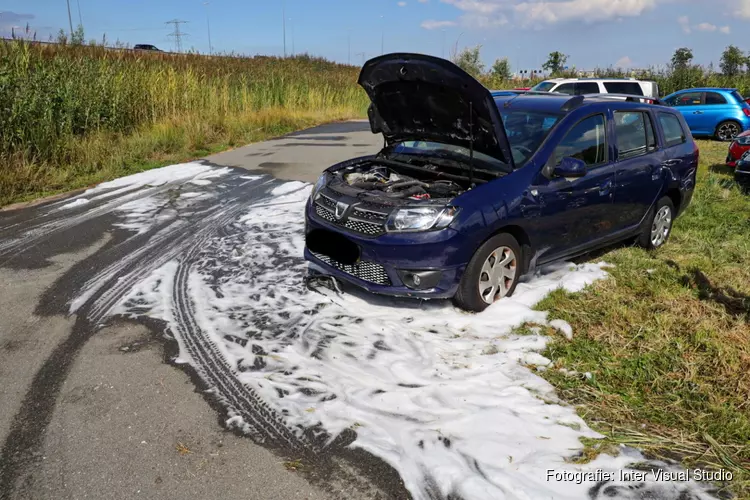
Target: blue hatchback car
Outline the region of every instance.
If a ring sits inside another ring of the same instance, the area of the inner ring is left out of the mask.
[[[692,88],[678,91],[663,98],[663,104],[674,107],[681,112],[693,135],[698,136],[711,136],[722,141],[730,141],[742,132],[750,129],[750,106],[739,93],[737,89],[727,88]]]
[[[310,269],[354,284],[375,293],[426,298],[451,298],[463,309],[479,312],[495,301],[512,294],[521,276],[541,265],[582,254],[620,240],[635,238],[646,248],[657,248],[666,242],[674,220],[691,202],[698,162],[698,149],[681,115],[671,108],[604,96],[512,95],[494,97],[479,82],[450,62],[425,55],[389,54],[367,61],[358,80],[372,100],[368,115],[372,132],[385,136],[385,146],[378,154],[352,159],[326,169],[315,184],[306,207],[306,237],[305,258],[315,265]]]

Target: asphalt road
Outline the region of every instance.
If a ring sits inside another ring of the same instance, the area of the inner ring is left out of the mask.
[[[0,435],[0,498],[113,498],[208,498],[241,499],[404,498],[406,493],[392,469],[365,454],[342,451],[318,458],[316,464],[302,459],[295,449],[273,444],[262,446],[222,426],[225,416],[192,370],[172,364],[177,347],[165,337],[164,326],[156,322],[104,321],[103,305],[121,299],[132,276],[178,250],[201,245],[193,236],[212,230],[261,192],[259,188],[244,188],[243,176],[235,174],[221,193],[234,201],[219,212],[208,206],[197,216],[172,206],[175,187],[146,188],[167,200],[159,214],[176,212],[162,221],[166,236],[157,242],[150,231],[141,237],[125,236],[111,211],[131,199],[117,193],[95,203],[87,211],[70,215],[59,210],[60,200],[0,212]],[[210,164],[247,169],[281,179],[313,182],[324,168],[337,161],[379,150],[381,138],[370,133],[366,121],[323,126],[209,157]],[[68,315],[71,300],[81,295],[92,276],[106,276],[101,288],[89,291],[77,313]]]

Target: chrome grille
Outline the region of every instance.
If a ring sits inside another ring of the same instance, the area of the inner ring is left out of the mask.
[[[316,199],[314,205],[317,216],[325,220],[352,231],[368,236],[377,236],[385,233],[385,224],[388,217],[388,213],[370,209],[360,205],[352,207],[348,214],[343,219],[337,219],[334,214],[337,201],[321,193]]]
[[[332,222],[337,223],[336,219],[333,213],[319,205],[315,205],[316,214],[320,217],[328,221]]]
[[[391,282],[383,266],[376,263],[362,261],[353,265],[342,264],[334,260],[327,256],[313,252],[314,256],[325,263],[335,268],[353,276],[368,282],[380,285],[390,286]]]
[[[357,220],[349,218],[344,225],[345,228],[365,234],[370,235],[380,235],[383,231],[383,225],[381,224]]]
[[[353,210],[353,215],[360,219],[364,219],[370,221],[386,221],[388,214],[365,209],[356,206]]]
[[[318,200],[320,204],[333,210],[335,209],[336,204],[335,200],[334,200],[330,198],[325,195],[321,194]]]

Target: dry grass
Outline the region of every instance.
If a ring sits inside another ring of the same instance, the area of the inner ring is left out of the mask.
[[[75,188],[164,163],[193,157],[326,121],[363,116],[368,102],[365,92],[356,85],[357,69],[305,56],[285,59],[264,57],[248,58],[158,55],[82,46],[41,46],[18,41],[0,44],[0,148],[0,205]]]
[[[551,317],[569,321],[575,330],[572,342],[558,336],[545,353],[556,366],[592,375],[591,379],[567,376],[555,369],[544,374],[567,400],[580,405],[579,413],[595,428],[608,436],[609,443],[624,443],[640,447],[657,456],[679,457],[689,464],[702,464],[734,471],[733,489],[746,498],[750,496],[750,265],[750,198],[735,186],[729,171],[722,165],[727,145],[701,140],[701,161],[697,189],[690,209],[677,220],[669,244],[654,252],[626,246],[608,252],[601,258],[616,265],[609,279],[596,283],[578,295],[557,291],[537,307],[551,311]]]

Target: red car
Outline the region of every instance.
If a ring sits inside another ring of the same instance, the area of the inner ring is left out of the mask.
[[[726,160],[726,164],[731,167],[736,167],[736,161],[740,159],[744,153],[750,150],[750,129],[737,135],[734,140],[730,143],[728,153]]]

